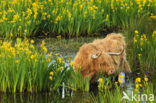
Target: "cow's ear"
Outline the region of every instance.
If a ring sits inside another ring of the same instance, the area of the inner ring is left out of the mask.
[[[101,54],[101,52],[97,52],[93,54],[92,57],[93,59],[97,59]]]

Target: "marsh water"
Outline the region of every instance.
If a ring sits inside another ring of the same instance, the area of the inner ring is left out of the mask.
[[[93,103],[93,101],[91,97],[92,97],[91,94],[87,93],[83,93],[79,92],[78,94],[78,92],[73,94],[72,96],[71,93],[67,93],[64,97],[65,98],[63,98],[61,93],[56,92],[52,92],[50,93],[45,93],[29,94],[1,94],[0,97],[0,103]]]
[[[63,87],[57,89],[57,91],[50,92],[48,93],[32,93],[34,94],[26,93],[19,93],[13,94],[5,93],[7,94],[0,93],[0,103],[94,103],[94,98],[93,100],[94,95],[96,98],[97,94],[97,87],[91,88],[92,89],[91,92],[88,93],[79,91],[75,92],[76,91],[69,90],[63,86]],[[52,52],[54,56],[55,53],[61,53],[63,56],[65,60],[69,57],[73,60],[80,46],[85,43],[90,42],[94,39],[95,39],[95,37],[93,38],[87,38],[69,39],[70,40],[62,39],[55,39],[51,38],[43,39],[42,38],[38,39],[35,40],[35,45],[38,46],[41,44],[42,40],[44,40],[48,49],[48,52]],[[134,89],[134,83],[132,79],[126,78],[127,79],[123,79],[123,82],[121,86],[128,88],[125,90],[129,92],[133,89]],[[125,74],[123,72],[121,75],[125,76]],[[66,65],[69,65],[67,62]]]
[[[79,91],[76,92],[72,90],[68,90],[67,88],[63,87],[59,88],[56,90],[58,91],[46,93],[32,93],[34,94],[28,93],[20,93],[12,94],[6,93],[8,94],[4,93],[6,94],[1,93],[0,96],[0,103],[95,103],[95,100],[94,100],[98,94],[98,89],[97,87],[93,87],[91,91],[89,93],[85,92]],[[126,86],[127,88],[126,90],[130,92],[132,88],[133,90],[133,84],[124,82],[122,85],[122,86]]]

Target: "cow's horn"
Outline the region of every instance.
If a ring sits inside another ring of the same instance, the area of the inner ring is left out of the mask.
[[[108,52],[109,55],[112,55],[117,56],[122,54],[124,50],[124,48],[120,53],[112,52]]]

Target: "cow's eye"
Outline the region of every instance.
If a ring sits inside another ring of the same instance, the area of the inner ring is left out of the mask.
[[[93,57],[91,58],[95,59],[99,57],[99,54],[95,54],[91,56]]]

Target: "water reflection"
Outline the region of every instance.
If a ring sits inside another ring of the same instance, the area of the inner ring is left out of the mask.
[[[62,98],[62,93],[60,96],[58,92],[53,92],[51,93],[46,93],[30,94],[1,94],[0,97],[0,103],[74,103],[72,102],[77,103],[93,103],[91,96],[89,93],[79,93],[81,92],[74,93],[74,94],[71,98],[71,96],[66,94],[66,98]]]

